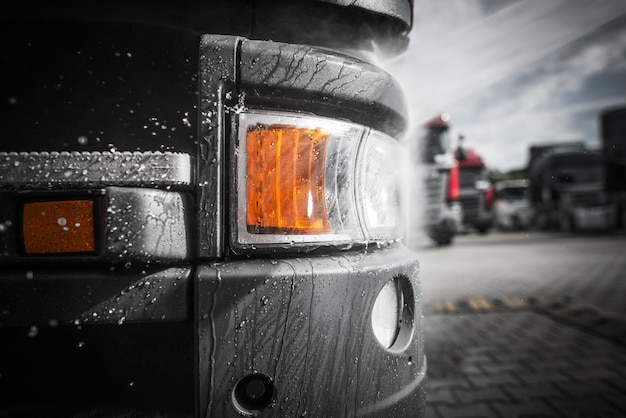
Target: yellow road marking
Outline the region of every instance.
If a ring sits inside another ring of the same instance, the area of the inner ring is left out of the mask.
[[[470,298],[469,300],[468,298],[468,303],[473,310],[478,311],[486,311],[491,309],[492,307],[491,303],[488,300],[480,298]]]
[[[502,298],[503,303],[508,307],[514,309],[519,309],[527,306],[526,302],[521,298],[511,296],[507,296],[507,297]]]
[[[444,300],[436,303],[436,309],[439,311],[456,312],[456,306],[454,302],[449,300]]]

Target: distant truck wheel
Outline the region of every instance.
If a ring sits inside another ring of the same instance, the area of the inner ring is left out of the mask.
[[[548,217],[544,214],[538,214],[535,219],[535,223],[539,229],[544,230],[550,229],[549,228],[549,222]]]
[[[453,236],[451,235],[438,235],[440,236],[433,237],[433,240],[437,246],[448,246],[452,244],[453,240]]]
[[[571,215],[565,211],[561,211],[559,214],[559,226],[561,231],[564,232],[574,232],[576,229],[575,220],[574,220],[572,215]]]
[[[477,230],[480,235],[484,235],[488,233],[490,229],[490,227],[488,226],[479,226],[481,227],[476,227]]]

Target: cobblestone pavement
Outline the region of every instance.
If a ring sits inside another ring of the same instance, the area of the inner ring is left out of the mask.
[[[513,417],[626,417],[626,345],[574,323],[564,323],[558,317],[535,310],[514,311],[501,311],[461,313],[437,313],[426,316],[425,342],[428,359],[427,406],[426,418]]]
[[[595,238],[531,233],[523,236],[496,234],[489,237],[461,237],[452,248],[421,250],[425,322],[425,345],[428,362],[427,403],[426,418],[591,417],[626,417],[626,236],[622,234]]]
[[[426,302],[446,299],[454,300],[470,297],[498,297],[515,295],[525,297],[541,295],[556,296],[567,296],[577,301],[626,315],[626,232],[604,235],[548,233],[531,231],[519,233],[504,233],[494,232],[484,236],[471,235],[458,237],[452,246],[440,248],[426,245],[416,249],[420,262],[423,294]]]

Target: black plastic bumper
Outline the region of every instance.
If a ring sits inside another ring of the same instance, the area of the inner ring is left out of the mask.
[[[359,254],[272,260],[252,260],[204,265],[197,269],[171,268],[152,273],[137,272],[100,273],[13,271],[0,275],[1,346],[0,351],[1,416],[236,416],[251,412],[266,416],[420,416],[424,409],[423,389],[425,366],[422,338],[417,265],[412,252],[400,248]],[[371,323],[372,305],[382,286],[392,278],[403,278],[413,291],[410,301],[412,337],[402,349],[386,349],[375,339]],[[248,405],[235,394],[236,385],[258,375],[271,386],[270,396],[259,405]]]
[[[266,376],[273,382],[275,393],[271,408],[267,409],[262,416],[343,416],[383,415],[398,417],[420,417],[423,406],[422,386],[425,372],[421,329],[422,319],[419,301],[417,264],[412,253],[405,248],[354,255],[275,260],[254,260],[203,267],[199,272],[197,284],[200,376],[211,376],[199,382],[202,412],[207,401],[209,410],[216,416],[233,416],[236,412],[229,400],[234,385],[245,376],[256,373]],[[405,278],[415,293],[411,301],[413,336],[407,347],[399,351],[385,349],[377,340],[372,331],[371,316],[374,301],[384,284],[392,278]]]

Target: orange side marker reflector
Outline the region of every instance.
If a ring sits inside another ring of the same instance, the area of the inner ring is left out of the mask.
[[[24,247],[27,254],[79,253],[95,251],[94,222],[93,200],[68,200],[64,201],[26,202],[23,207],[23,219],[22,224]]]
[[[324,174],[327,144],[330,134],[318,129],[306,129],[281,125],[258,125],[249,128],[246,139],[247,169],[246,189],[247,203],[246,219],[248,232],[257,234],[272,233],[310,234],[328,232],[330,228],[324,194]]]

